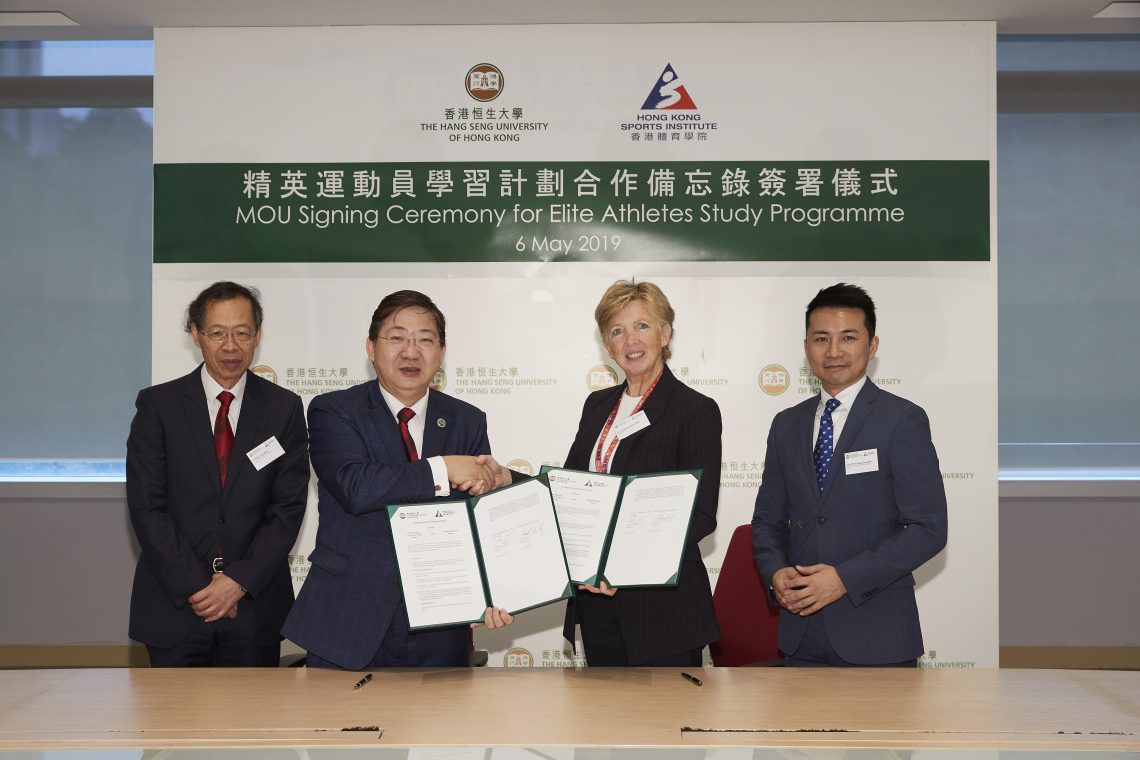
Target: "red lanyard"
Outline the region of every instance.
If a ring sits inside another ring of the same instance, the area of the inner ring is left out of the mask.
[[[595,452],[594,460],[595,472],[602,473],[608,473],[611,458],[620,440],[616,435],[602,457],[602,447],[611,428],[614,423],[621,404],[620,395],[601,432]],[[640,411],[656,386],[662,375],[664,370],[661,371],[651,384],[629,416],[634,416]]]

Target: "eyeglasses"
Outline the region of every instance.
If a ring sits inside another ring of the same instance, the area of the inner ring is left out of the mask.
[[[209,341],[215,343],[220,343],[225,341],[228,337],[232,337],[237,344],[249,344],[254,338],[256,333],[245,328],[241,328],[231,331],[220,328],[212,328],[200,333]]]
[[[379,340],[385,340],[390,348],[397,351],[401,351],[411,346],[414,346],[425,351],[433,349],[440,345],[440,341],[432,337],[413,337],[402,335],[396,335],[392,336],[377,336]]]

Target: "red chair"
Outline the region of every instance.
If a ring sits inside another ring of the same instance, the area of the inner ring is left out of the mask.
[[[752,552],[751,525],[745,523],[734,530],[714,589],[713,600],[721,636],[720,641],[711,645],[710,649],[714,665],[718,667],[751,665],[756,666],[782,665],[782,656],[777,647],[779,608],[770,608],[768,591],[755,565]]]

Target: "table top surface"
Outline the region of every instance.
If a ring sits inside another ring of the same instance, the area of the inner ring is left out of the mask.
[[[362,674],[318,669],[117,669],[0,671],[0,750],[120,747],[268,747],[299,746],[440,747],[766,747],[923,748],[1140,751],[1140,673],[1119,671],[729,668],[688,670],[704,684],[697,686],[673,668],[514,669],[510,668],[378,670],[363,688],[353,689]]]

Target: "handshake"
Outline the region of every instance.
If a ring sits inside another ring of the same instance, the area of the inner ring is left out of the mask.
[[[443,457],[452,491],[461,491],[473,496],[483,494],[510,484],[512,480],[511,471],[496,461],[490,454],[476,456],[462,455],[447,455]]]

